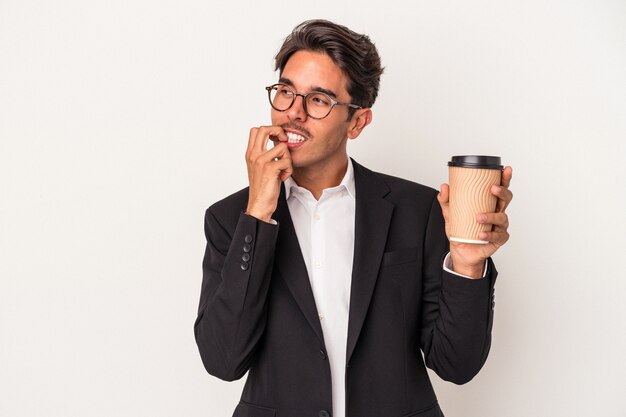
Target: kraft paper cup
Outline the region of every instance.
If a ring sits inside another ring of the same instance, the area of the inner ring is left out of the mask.
[[[477,223],[476,216],[480,213],[488,213],[495,212],[497,199],[490,191],[493,185],[500,185],[502,171],[501,158],[494,156],[464,155],[466,156],[453,156],[448,164],[450,193],[449,200],[449,225],[450,241],[479,244],[486,244],[490,242],[479,239],[479,232],[490,232],[493,225]]]

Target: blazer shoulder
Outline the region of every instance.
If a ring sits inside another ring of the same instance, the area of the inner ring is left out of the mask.
[[[400,199],[413,197],[423,201],[424,200],[430,200],[435,199],[439,191],[429,186],[417,182],[383,173],[372,171],[372,174],[376,176],[388,186],[389,192],[391,199],[401,198]]]
[[[407,189],[411,191],[421,193],[427,195],[437,194],[439,190],[437,190],[432,187],[403,178],[392,176],[387,174],[379,173],[382,177],[385,182],[393,189],[398,189],[402,190]]]
[[[371,170],[351,158],[355,171],[355,178],[357,179],[362,178],[363,181],[367,182],[372,180],[376,182],[381,182],[386,185],[390,193],[395,194],[407,193],[412,194],[416,194],[423,198],[426,197],[433,197],[437,195],[438,191],[431,187],[403,178]]]
[[[241,212],[246,210],[249,192],[249,187],[246,187],[214,203],[206,209],[205,216],[207,217],[211,216],[221,220],[221,222],[228,224],[236,224],[239,218]]]

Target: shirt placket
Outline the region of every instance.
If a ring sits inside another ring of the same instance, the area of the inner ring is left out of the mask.
[[[325,328],[324,317],[328,310],[325,304],[323,295],[327,290],[327,278],[325,261],[324,240],[326,237],[321,215],[324,205],[323,198],[311,205],[310,217],[311,221],[312,253],[312,260],[314,275],[313,279],[317,288],[317,293],[321,296],[317,303],[319,316],[323,329]]]

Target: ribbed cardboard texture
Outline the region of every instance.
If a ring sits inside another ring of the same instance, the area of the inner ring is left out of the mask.
[[[477,223],[476,216],[480,213],[487,213],[494,212],[497,204],[497,197],[491,194],[490,190],[493,185],[500,185],[501,179],[501,171],[496,169],[484,169],[449,167],[449,179],[450,193],[449,204],[450,240],[468,243],[480,243],[484,244],[489,242],[479,239],[479,233],[491,231],[493,225]]]

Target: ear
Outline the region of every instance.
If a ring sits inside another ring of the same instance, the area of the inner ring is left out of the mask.
[[[364,109],[359,109],[353,116],[350,121],[350,126],[347,132],[347,137],[350,139],[356,139],[367,125],[371,123],[372,119],[372,112],[370,108]]]

